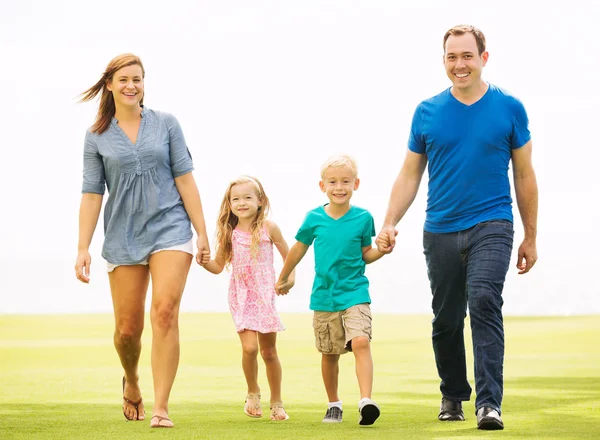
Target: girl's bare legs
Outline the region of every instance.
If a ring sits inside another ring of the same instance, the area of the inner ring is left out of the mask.
[[[141,338],[144,326],[144,307],[149,278],[149,272],[148,267],[139,265],[119,266],[109,273],[109,280],[113,304],[115,321],[114,344],[124,370],[125,384],[123,408],[124,416],[130,420],[143,420],[145,415],[143,402],[139,404],[137,409],[129,402],[141,402],[142,397],[139,385],[138,366],[141,349]]]
[[[260,393],[260,388],[258,384],[258,364],[257,360],[258,352],[258,341],[257,332],[249,330],[245,330],[238,333],[242,346],[242,366],[248,388],[248,395],[258,396]],[[246,404],[245,409],[250,415],[257,416],[262,416],[262,411],[260,408],[260,402],[258,397],[251,397]]]
[[[282,367],[277,353],[276,344],[277,332],[263,334],[258,332],[258,339],[260,346],[261,355],[266,365],[266,373],[270,388],[270,403],[273,408],[272,415],[272,420],[284,420],[287,416],[282,405],[281,393],[282,373]]]
[[[152,300],[150,317],[153,331],[151,360],[153,376],[155,398],[151,423],[151,426],[172,427],[173,423],[168,419],[168,401],[179,363],[180,352],[178,318],[181,299],[192,259],[192,255],[181,251],[162,251],[152,255],[149,259],[149,264],[152,281]]]

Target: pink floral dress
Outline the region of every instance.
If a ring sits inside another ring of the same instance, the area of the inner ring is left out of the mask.
[[[273,245],[265,229],[263,229],[256,258],[254,258],[250,250],[252,239],[251,233],[234,229],[232,236],[233,253],[231,262],[232,270],[229,287],[228,300],[230,309],[237,332],[241,332],[245,330],[251,330],[263,333],[271,333],[285,330],[275,306],[275,272],[273,262]]]

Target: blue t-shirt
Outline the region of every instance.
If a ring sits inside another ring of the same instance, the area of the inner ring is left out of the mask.
[[[137,264],[147,259],[153,251],[185,243],[193,237],[190,221],[173,179],[193,171],[193,164],[180,125],[174,116],[143,107],[142,118],[135,145],[130,141],[114,117],[108,129],[102,135],[88,130],[85,137],[82,193],[104,194],[106,187],[110,193],[104,209],[104,239],[102,255],[109,263],[126,265]]]
[[[295,239],[309,246],[314,242],[315,267],[315,276],[310,303],[310,310],[332,312],[345,310],[355,305],[371,302],[368,288],[370,283],[364,273],[366,265],[362,257],[362,248],[371,245],[375,230],[373,216],[366,210],[352,205],[349,211],[339,219],[334,219],[327,214],[323,206],[308,212],[302,225],[296,235]]]
[[[527,114],[523,105],[519,100],[491,83],[484,96],[473,105],[466,105],[454,98],[449,89],[434,97],[421,102],[414,113],[408,147],[413,152],[427,155],[429,180],[425,230],[434,233],[448,233],[467,229],[478,223],[494,219],[502,219],[513,221],[512,204],[508,171],[512,150],[524,146],[530,139]]]

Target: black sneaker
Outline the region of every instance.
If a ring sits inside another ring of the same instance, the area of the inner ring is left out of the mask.
[[[453,401],[446,399],[444,396],[441,401],[440,412],[437,418],[441,421],[464,421],[465,419],[464,413],[462,409],[462,401]]]
[[[477,421],[478,429],[485,430],[500,430],[504,429],[503,422],[498,411],[490,407],[485,406],[478,409],[476,413],[477,417]]]
[[[370,399],[366,399],[363,403],[359,408],[359,412],[360,416],[359,421],[359,425],[372,425],[377,419],[380,415],[380,410],[377,404]]]
[[[342,422],[342,416],[343,412],[341,408],[335,406],[328,409],[322,421],[324,423],[338,423]]]

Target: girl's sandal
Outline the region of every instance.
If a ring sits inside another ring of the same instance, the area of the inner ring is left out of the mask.
[[[289,416],[285,410],[283,406],[282,402],[279,402],[275,403],[270,406],[271,414],[271,420],[276,421],[281,421],[288,420]],[[283,414],[284,415],[286,416],[282,418]]]
[[[249,393],[246,398],[244,408],[244,413],[248,416],[254,418],[258,418],[262,417],[261,405],[260,404],[261,395],[257,394]],[[256,410],[254,414],[249,411],[251,409]]]

